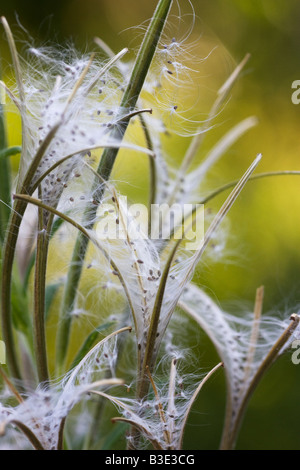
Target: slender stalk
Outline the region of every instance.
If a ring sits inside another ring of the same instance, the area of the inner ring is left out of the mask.
[[[138,389],[138,397],[141,399],[148,393],[149,383],[146,376],[146,367],[148,366],[151,372],[155,361],[154,354],[155,347],[160,314],[163,303],[164,294],[169,273],[171,266],[177,251],[184,238],[184,236],[177,241],[169,255],[162,274],[154,305],[148,332],[147,343],[143,361]],[[258,155],[239,181],[229,196],[224,203],[206,232],[203,243],[199,249],[193,254],[192,261],[186,273],[186,280],[191,275],[195,267],[199,261],[210,240],[212,235],[216,230],[232,206],[247,182],[250,176],[255,169],[261,159],[261,155]]]
[[[49,212],[53,215],[56,215],[67,222],[72,225],[77,229],[89,240],[91,239],[89,232],[81,225],[66,215],[54,208],[45,204],[41,201],[30,196],[22,194],[14,194],[13,197],[15,200],[19,200],[36,205],[36,206],[45,210]],[[106,250],[95,240],[92,241],[95,245],[101,252],[109,262],[113,270],[117,273],[118,277],[126,295],[131,312],[135,311],[132,302],[125,280],[120,271],[117,265]],[[135,319],[134,313],[133,314],[133,319]],[[47,231],[50,232],[50,227]],[[135,323],[135,330],[137,329]]]
[[[62,419],[59,427],[58,438],[57,450],[63,450],[64,446],[64,431],[65,427],[66,417]]]
[[[120,417],[112,418],[111,422],[119,422],[117,421],[125,422],[132,425],[133,428],[135,428],[137,433],[141,433],[145,435],[153,445],[154,449],[163,450],[163,449],[159,442],[154,439],[153,437],[143,425],[139,423],[138,417],[130,408],[127,404],[118,399],[111,395],[109,395],[104,392],[93,390],[89,390],[89,393],[97,395],[103,397],[107,399],[121,408],[127,412],[130,418],[126,418]]]
[[[249,344],[250,344],[246,361],[246,364],[244,368],[244,383],[246,384],[250,375],[256,349],[259,333],[260,320],[261,318],[263,305],[264,291],[264,287],[262,286],[257,289],[254,310],[254,315],[250,340]]]
[[[151,317],[143,361],[139,373],[137,392],[137,398],[142,399],[147,395],[149,388],[149,380],[146,372],[148,367],[152,372],[155,362],[155,348],[160,315],[167,281],[170,269],[178,248],[184,237],[177,241],[169,255],[162,274]],[[205,234],[204,240],[202,245],[195,253],[192,258],[192,262],[187,270],[185,278],[187,281],[201,257],[203,252],[210,240],[212,235],[232,206],[247,182],[251,174],[255,169],[261,158],[259,154],[242,177],[234,189],[224,203]],[[132,434],[132,438],[128,448],[132,450],[137,448],[139,437],[136,432]]]
[[[250,344],[244,369],[244,385],[241,389],[240,394],[247,393],[246,387],[247,387],[253,361],[256,349],[257,342],[259,334],[259,325],[261,317],[263,304],[264,291],[264,287],[262,286],[257,289],[254,310],[254,315],[253,322],[250,339]],[[233,402],[231,393],[230,380],[226,374],[227,397],[226,404],[225,417],[223,429],[222,443],[225,443],[231,434],[232,419],[233,407]]]
[[[204,385],[209,379],[220,367],[224,367],[224,366],[223,362],[221,362],[215,366],[204,378],[200,383],[193,394],[191,398],[188,406],[183,418],[181,426],[181,431],[179,439],[179,449],[181,449],[182,448],[184,433],[187,421],[188,418],[193,405],[202,388]]]
[[[69,271],[64,291],[61,307],[60,323],[58,328],[57,337],[56,359],[57,373],[59,374],[63,373],[63,370],[68,348],[71,331],[72,318],[71,314],[74,308],[76,300],[76,295],[82,271],[82,264],[87,248],[89,239],[80,232],[77,236],[74,248]]]
[[[223,192],[227,191],[237,185],[238,180],[227,183],[213,191],[201,200],[196,204],[195,204],[189,215],[184,214],[182,220],[181,225],[183,225],[185,218],[194,216],[198,209],[198,205],[203,205],[207,203],[212,200]],[[254,181],[268,177],[281,176],[300,176],[300,171],[292,170],[288,170],[284,171],[270,172],[259,173],[250,177],[247,182]],[[172,239],[175,232],[173,228],[170,234],[170,239]]]
[[[26,153],[27,149],[28,136],[26,134],[25,130],[26,126],[25,121],[25,95],[22,77],[20,64],[17,50],[15,42],[11,31],[6,18],[2,16],[1,18],[1,22],[4,28],[10,50],[11,55],[13,63],[16,81],[19,93],[19,98],[18,103],[21,116],[22,124],[22,144],[23,152]],[[24,159],[21,158],[20,163],[19,174],[22,175],[23,171]]]
[[[97,449],[97,436],[99,439],[99,432],[101,429],[101,420],[105,410],[106,402],[104,399],[100,399],[94,408],[93,413],[93,420],[89,430],[86,436],[83,449],[88,450]],[[124,351],[126,338],[125,335],[117,336],[117,346],[116,348],[118,356],[117,359],[117,365],[122,357]],[[120,329],[121,328],[126,325],[128,318],[129,320],[130,313],[129,308],[126,308],[123,319],[120,325]],[[111,371],[107,371],[104,377],[108,379],[112,378]]]
[[[0,151],[0,160],[4,159],[17,154],[21,152],[21,147],[17,146],[12,147],[6,148],[4,150]],[[3,142],[3,139],[0,139],[0,142]],[[1,111],[0,114],[1,116]]]
[[[40,382],[45,383],[49,383],[49,378],[47,357],[45,326],[45,309],[46,275],[47,262],[49,242],[49,235],[48,228],[52,224],[53,217],[50,215],[50,221],[45,228],[44,226],[43,219],[43,209],[39,208],[39,221],[36,252],[35,272],[34,285],[34,319],[33,324],[34,326],[33,337],[38,377]]]
[[[171,436],[173,436],[175,428],[176,404],[175,406],[176,388],[176,382],[177,370],[176,368],[177,360],[178,359],[174,358],[171,363],[171,365],[169,377],[168,396],[168,400],[167,413],[169,417],[168,428],[170,437]]]
[[[63,157],[63,158],[56,162],[51,166],[47,168],[47,169],[39,178],[35,180],[34,184],[31,185],[30,190],[31,188],[30,194],[32,194],[47,176],[59,166],[65,162],[73,157],[78,156],[78,154],[84,154],[92,150],[97,150],[103,148],[125,148],[135,151],[141,152],[147,154],[152,160],[155,156],[152,150],[137,146],[124,143],[122,144],[115,143],[117,144],[112,143],[107,144],[103,144],[99,143],[88,147],[79,149],[72,153]],[[144,112],[151,112],[151,109],[146,109],[144,110],[139,110],[134,113],[131,113],[130,116],[132,116]],[[97,172],[94,173],[99,176]],[[104,182],[103,178],[101,182]]]
[[[139,51],[129,82],[122,99],[120,107],[121,111],[126,108],[130,112],[134,110],[155,52],[162,31],[173,0],[160,0],[155,11]],[[58,367],[61,369],[65,360],[70,335],[71,319],[62,320],[73,308],[82,270],[83,262],[87,248],[88,240],[80,233],[77,238],[73,252],[72,261],[67,278],[64,297],[61,307],[61,327],[58,333],[57,354]],[[107,181],[110,177],[113,166],[119,150],[118,148],[104,149],[97,171],[102,178]],[[113,128],[112,133],[112,137],[122,141],[130,121],[130,116],[121,120],[118,127]],[[94,200],[100,203],[105,189],[104,185],[100,186],[94,185],[99,187],[94,192]],[[93,220],[97,209],[95,205],[95,208],[88,211],[87,220]],[[92,228],[91,222],[87,228]]]
[[[7,361],[13,375],[17,378],[21,378],[16,353],[13,335],[13,331],[11,313],[11,282],[15,251],[21,222],[26,208],[26,201],[15,201],[8,223],[8,227],[4,244],[2,267],[2,284],[1,315],[3,335],[7,350]],[[50,131],[40,146],[26,175],[24,182],[19,178],[17,186],[21,193],[30,193],[30,189],[35,171],[39,164],[52,139],[57,131],[60,124],[56,124]],[[22,150],[24,153],[24,145]]]
[[[129,82],[122,99],[120,107],[126,109],[133,110],[136,105],[155,52],[159,40],[173,0],[160,0],[155,11],[150,24],[143,41],[136,60]],[[105,180],[109,179],[116,157],[118,153],[118,149],[106,149],[103,154],[99,164],[98,171]],[[116,128],[113,135],[118,139],[122,139],[126,131],[130,121],[129,119],[125,119],[120,127]]]
[[[154,305],[148,330],[147,341],[142,363],[139,367],[139,374],[137,392],[137,397],[142,400],[148,393],[150,383],[148,377],[148,370],[152,373],[155,362],[154,352],[157,336],[160,315],[165,291],[169,273],[173,261],[178,248],[182,240],[178,240],[172,250],[162,273]]]
[[[150,236],[152,222],[151,215],[151,208],[153,204],[155,204],[156,199],[157,185],[157,178],[156,163],[154,158],[149,158],[149,187],[148,210],[148,233]],[[143,130],[147,146],[149,150],[154,152],[153,144],[150,133],[144,118],[141,114],[139,117]]]
[[[22,201],[17,201],[14,206],[8,223],[8,227],[3,251],[2,274],[2,308],[1,312],[2,316],[2,328],[7,350],[7,360],[12,373],[16,378],[20,378],[20,372],[16,355],[13,332],[11,313],[11,281],[14,257],[17,240],[22,217],[26,208],[26,202]],[[65,108],[59,120],[50,130],[40,145],[24,177],[23,158],[21,157],[17,187],[17,191],[24,194],[32,194],[36,187],[34,182],[36,171],[46,151],[64,120],[69,106],[83,82],[92,60],[91,58],[75,85],[71,93],[66,102]],[[7,35],[13,59],[20,97],[19,109],[22,117],[22,153],[26,154],[26,114],[24,107],[24,93],[18,57],[14,41],[10,30],[5,18],[1,19]]]
[[[0,81],[0,85],[1,89],[5,91],[5,92],[9,97],[16,107],[21,114],[22,111],[22,107],[20,102],[18,98],[6,84],[1,80]]]
[[[155,396],[157,403],[159,415],[164,429],[163,433],[165,441],[167,448],[170,448],[171,444],[171,436],[168,429],[166,429],[167,427],[167,423],[164,411],[163,406],[160,399],[159,394],[152,376],[150,372],[148,367],[146,367],[146,371],[152,386]]]
[[[81,368],[85,366],[86,361],[94,354],[94,352],[98,350],[100,345],[104,344],[112,338],[126,331],[131,332],[132,328],[131,326],[125,326],[111,333],[102,340],[97,343],[86,355],[74,369],[70,375],[64,390],[67,391],[73,386],[71,385],[76,377]],[[106,378],[98,382],[98,385],[103,384],[110,384],[114,381],[114,384],[119,383],[124,383],[121,379]],[[93,384],[90,384],[88,387],[91,388]],[[95,381],[94,385],[96,385]]]
[[[17,51],[14,39],[6,18],[3,15],[0,19],[5,31],[9,46],[11,55],[13,62],[16,79],[17,84],[20,96],[20,99],[22,103],[25,101],[25,96],[22,78],[20,65]]]
[[[27,204],[25,197],[23,201],[18,201],[13,207],[4,244],[2,268],[3,272],[2,279],[2,322],[3,334],[7,349],[7,353],[8,363],[11,368],[13,374],[16,378],[20,378],[19,368],[17,364],[15,348],[11,320],[11,307],[10,303],[11,293],[11,280],[14,256],[20,226]],[[73,258],[74,263],[73,266],[74,271],[70,277],[69,284],[67,284],[68,291],[65,296],[66,301],[68,300],[66,311],[72,311],[73,306],[71,302],[75,299],[76,292],[80,277],[82,268],[81,264],[85,254],[88,243],[84,235],[77,238],[78,249],[75,247]],[[35,157],[33,163],[29,170],[24,184],[31,185],[29,190],[26,185],[21,188],[21,193],[32,193],[41,181],[41,178],[33,184],[30,179],[34,174],[31,169],[33,167],[37,167],[52,138],[53,138],[58,127],[56,125],[46,137]],[[61,160],[64,161],[74,155],[72,154]]]
[[[151,205],[155,203],[156,197],[157,182],[156,167],[154,159],[149,158],[149,200],[148,205],[149,209],[148,226],[148,233],[150,233],[151,227]],[[154,152],[154,149],[151,136],[148,127],[144,118],[142,114],[140,114],[139,119],[143,129],[144,135],[148,149]],[[114,53],[107,44],[103,42],[100,38],[96,37],[95,36],[94,41],[110,59],[114,57]],[[121,84],[117,82],[118,88],[124,92],[125,90]],[[119,71],[123,76],[123,78],[127,78],[126,77],[120,66]]]

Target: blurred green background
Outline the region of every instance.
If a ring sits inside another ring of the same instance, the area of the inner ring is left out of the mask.
[[[217,88],[247,52],[251,53],[251,58],[225,109],[218,118],[218,126],[208,134],[203,147],[204,152],[229,128],[248,116],[256,115],[260,123],[230,149],[210,174],[207,183],[207,190],[237,178],[242,174],[259,152],[264,155],[258,171],[300,170],[300,107],[291,103],[292,81],[300,79],[300,0],[212,0],[193,0],[197,19],[191,40],[196,40],[195,51],[199,46],[199,54],[218,45],[218,51],[212,60],[197,66],[203,92]],[[253,307],[256,288],[263,284],[265,288],[265,311],[293,313],[300,303],[300,246],[300,176],[283,176],[249,183],[230,213],[229,237],[224,257],[217,262],[207,255],[197,275],[197,281],[216,297],[230,311]],[[20,0],[1,0],[0,14],[6,16],[12,28],[20,34],[20,50],[24,38],[17,26],[17,18],[34,38],[36,43],[71,39],[84,51],[97,34],[116,51],[127,46],[132,49],[138,45],[141,31],[132,28],[150,18],[156,4],[155,0]],[[300,366],[293,365],[288,352],[271,370],[262,382],[251,401],[238,442],[238,449],[300,449],[299,423],[300,413],[298,402],[300,386]],[[224,379],[221,371],[206,387],[199,399],[188,426],[185,447],[189,449],[215,449],[219,443],[224,407]],[[189,333],[196,352],[200,351],[200,366],[206,370],[219,360],[205,335],[194,334],[192,328]],[[175,160],[179,161],[188,143],[188,138],[180,138],[169,150]],[[1,53],[8,62],[9,57],[3,33],[1,33]],[[187,0],[181,1],[182,13],[192,13]],[[19,139],[17,127],[11,134],[12,144]],[[132,180],[137,185],[137,176],[143,169],[136,167]],[[224,199],[224,193],[214,203],[213,207],[219,207]],[[167,29],[171,37],[176,35],[176,27]],[[148,179],[140,177],[140,187]],[[174,13],[179,13],[175,4]]]

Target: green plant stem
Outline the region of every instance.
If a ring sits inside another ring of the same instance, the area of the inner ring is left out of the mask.
[[[275,343],[263,361],[247,388],[247,391],[238,410],[237,416],[233,424],[232,417],[232,413],[233,407],[231,402],[226,408],[226,415],[222,438],[220,448],[220,450],[231,450],[235,447],[236,441],[240,427],[250,399],[261,379],[277,358],[280,352],[298,326],[300,321],[300,317],[295,314],[290,317],[291,321],[289,325]]]
[[[167,17],[173,0],[160,0],[155,11],[139,51],[129,82],[122,99],[120,107],[122,113],[124,109],[130,111],[134,110],[150,66]],[[71,324],[71,318],[69,314],[73,308],[82,270],[83,262],[87,248],[88,242],[82,234],[78,234],[73,253],[71,266],[68,273],[61,310],[60,326],[58,334],[57,351],[57,366],[59,370],[63,370],[65,360],[69,341]],[[103,180],[107,181],[110,177],[113,166],[119,150],[118,148],[104,149],[97,171]],[[112,137],[120,141],[122,140],[129,124],[131,118],[125,118],[120,120],[119,125],[112,130]],[[99,188],[94,191],[94,200],[100,203],[102,199],[104,190],[104,184]],[[88,211],[86,215],[87,220],[93,220],[96,214],[97,208],[96,207]],[[90,223],[88,227],[90,230],[94,226]]]
[[[148,366],[151,374],[155,361],[155,348],[160,314],[163,303],[164,295],[170,270],[177,251],[185,237],[185,233],[183,237],[178,239],[171,251],[165,264],[156,296],[148,332],[147,341],[142,365],[140,373],[140,378],[138,388],[138,398],[140,399],[144,398],[148,391],[149,385],[146,374],[146,368]],[[193,256],[193,262],[186,273],[186,280],[194,268],[199,261],[201,256],[209,242],[212,235],[232,206],[238,196],[247,182],[251,174],[254,170],[260,160],[261,156],[259,154],[236,185],[234,189],[224,203],[206,232],[203,243]]]
[[[149,375],[153,371],[156,357],[154,353],[157,336],[159,320],[161,310],[167,281],[170,269],[177,250],[182,240],[178,240],[173,248],[165,266],[161,279],[151,317],[151,321],[148,329],[148,333],[145,352],[144,351],[142,363],[138,365],[138,372],[136,396],[138,400],[143,400],[148,394],[150,384]],[[132,425],[131,434],[131,441],[128,442],[128,450],[134,450],[138,448],[140,436],[140,432],[138,428]]]
[[[167,17],[173,0],[160,0],[155,11],[148,29],[146,33],[137,57],[129,83],[126,89],[120,106],[121,110],[126,109],[132,111],[135,107],[141,91],[150,66]],[[105,180],[109,179],[116,157],[118,153],[118,149],[106,149],[103,154],[98,168],[98,172]],[[119,123],[122,124],[113,130],[113,138],[122,139],[127,129],[130,119],[125,119]]]
[[[268,177],[281,176],[298,176],[300,175],[300,171],[287,170],[285,171],[269,172],[259,173],[250,177],[248,182],[257,180]],[[233,187],[237,184],[238,180],[236,180],[225,184],[225,185],[221,186],[207,196],[201,200],[199,204],[205,204],[223,192]]]
[[[19,200],[14,203],[7,226],[6,234],[3,251],[2,272],[2,283],[1,316],[3,335],[7,350],[7,361],[13,375],[17,378],[21,378],[15,349],[11,313],[11,284],[13,265],[15,252],[20,226],[26,207],[27,203]],[[26,194],[31,192],[32,180],[35,171],[49,145],[59,126],[57,125],[52,128],[39,148],[31,165],[26,175],[24,182],[18,181],[18,188],[20,185],[20,192]]]
[[[236,180],[225,184],[225,185],[221,186],[212,192],[197,203],[191,211],[189,215],[192,216],[196,213],[199,205],[205,204],[212,200],[223,192],[224,192],[234,187],[239,182]],[[300,171],[288,170],[284,171],[270,172],[259,173],[250,177],[248,180],[250,182],[269,177],[280,176],[300,176]],[[171,239],[174,235],[174,228],[169,235]],[[186,215],[182,219],[182,225],[184,222],[184,218]]]
[[[13,335],[13,331],[11,313],[11,284],[13,265],[15,252],[20,226],[26,207],[27,203],[19,200],[15,202],[10,214],[10,218],[7,225],[6,235],[4,243],[2,267],[2,287],[1,312],[2,330],[7,352],[7,361],[12,373],[15,378],[21,378],[16,353]],[[51,141],[58,129],[60,124],[56,124],[49,132],[45,139],[41,144],[25,177],[24,182],[19,178],[17,186],[22,194],[30,193],[33,188],[32,181],[36,170],[41,160]]]
[[[26,426],[23,422],[14,419],[10,422],[20,429],[23,433],[28,439],[36,451],[37,450],[45,450],[45,449],[40,441],[37,437],[31,430],[30,428]]]
[[[93,420],[88,433],[87,434],[84,445],[84,450],[89,450],[96,449],[97,438],[99,438],[99,431],[101,428],[101,420],[104,413],[107,402],[102,398],[96,404],[93,414]],[[121,335],[116,338],[117,344],[117,362],[118,364],[123,354],[126,341],[125,335]],[[121,329],[127,325],[130,314],[130,312],[127,307],[123,315],[123,319],[120,323],[117,329]],[[106,371],[104,378],[108,379],[112,377],[111,371]]]
[[[224,367],[224,364],[225,363],[221,362],[215,366],[203,379],[198,386],[194,392],[189,402],[189,404],[184,414],[181,426],[181,429],[179,441],[179,449],[182,449],[184,434],[186,427],[187,420],[188,418],[193,405],[201,390],[205,384],[210,378],[220,367]]]
[[[142,400],[148,393],[150,382],[147,372],[147,368],[152,375],[155,362],[155,355],[154,353],[156,342],[159,322],[162,305],[169,273],[171,268],[171,266],[178,248],[182,240],[180,239],[175,244],[167,261],[162,274],[151,317],[151,321],[149,326],[146,347],[142,363],[139,367],[139,372],[137,392],[137,398]]]
[[[247,53],[242,61],[234,70],[219,90],[215,101],[212,106],[207,119],[204,124],[200,126],[197,133],[192,140],[188,148],[178,172],[177,177],[173,189],[167,204],[171,205],[174,203],[175,197],[180,185],[181,178],[183,178],[190,167],[193,160],[200,148],[207,131],[212,121],[216,116],[220,108],[227,96],[234,83],[237,79],[241,71],[248,61],[251,55]]]
[[[61,420],[61,421],[59,429],[58,438],[57,450],[64,450],[64,431],[65,427],[66,417]]]
[[[151,227],[151,206],[155,203],[156,199],[157,181],[156,166],[154,158],[149,157],[149,194],[148,205],[149,209],[148,226],[148,233],[150,233]],[[154,153],[154,149],[152,139],[148,127],[142,113],[139,113],[139,119],[141,124],[148,149]],[[99,38],[94,38],[96,43],[102,50],[108,58],[112,59],[115,55],[113,51]],[[118,81],[117,84],[120,90],[121,90],[125,93],[125,89]],[[119,70],[122,75],[125,80],[126,78],[122,70],[119,66]]]

